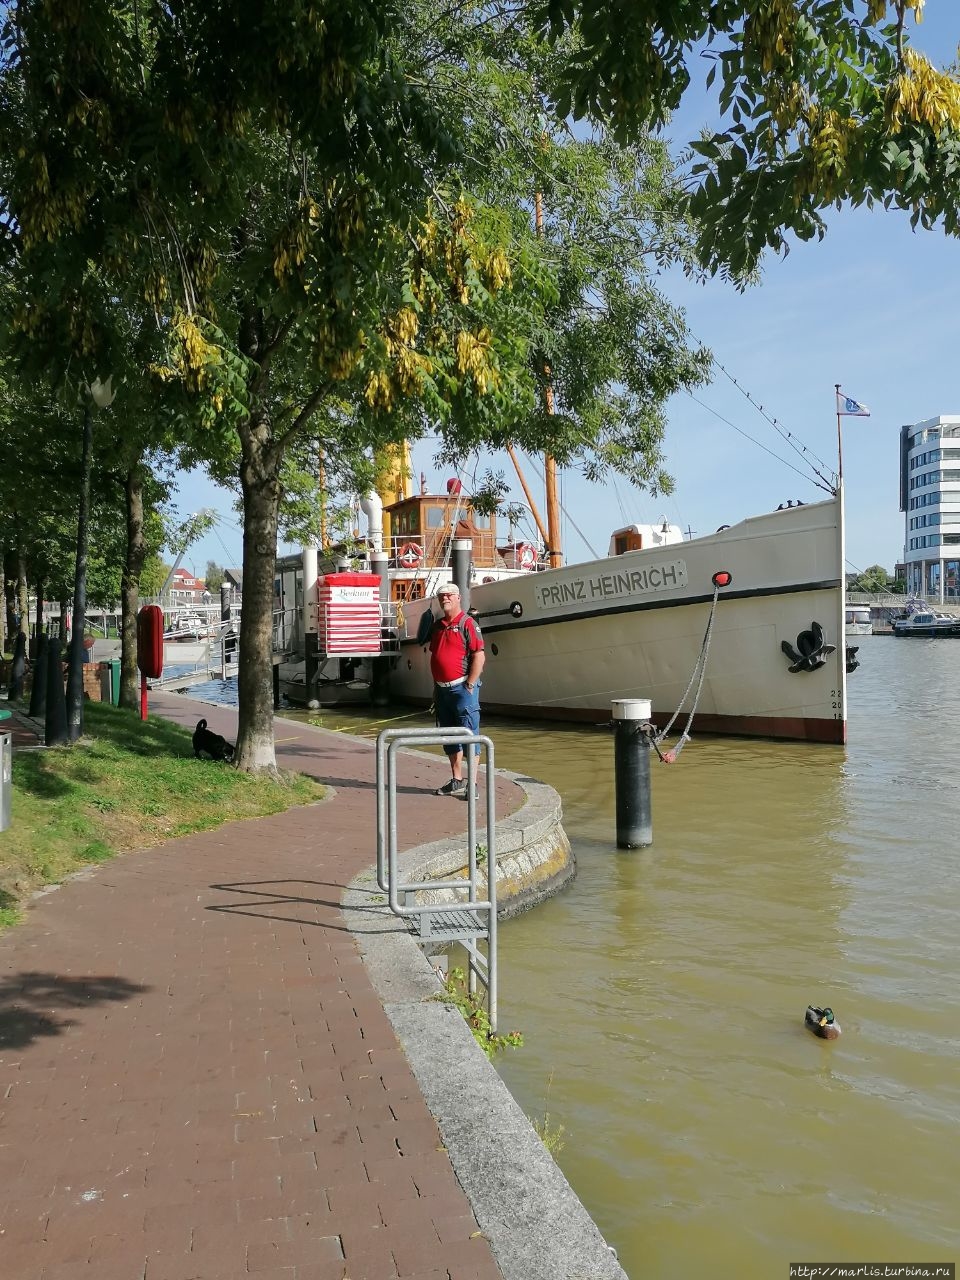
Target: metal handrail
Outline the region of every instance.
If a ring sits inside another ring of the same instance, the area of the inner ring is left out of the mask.
[[[496,957],[497,941],[494,745],[491,739],[463,728],[424,727],[382,730],[378,736],[376,754],[377,826],[377,884],[387,894],[390,910],[400,918],[419,923],[421,934],[426,917],[440,917],[451,912],[450,903],[419,903],[409,906],[401,902],[401,895],[439,889],[468,894],[457,909],[471,916],[477,928],[473,936],[459,939],[468,955],[470,991],[474,992],[477,978],[484,982],[488,993],[488,1014],[492,1029],[496,1028],[498,985]],[[396,797],[397,793],[396,758],[402,744],[462,745],[467,763],[467,878],[453,877],[437,880],[404,882],[400,880]],[[486,800],[487,898],[478,898],[477,824],[476,803],[477,766],[476,745],[486,752],[485,796]],[[487,956],[478,950],[478,939],[487,938]],[[486,928],[480,924],[480,913],[486,913]]]

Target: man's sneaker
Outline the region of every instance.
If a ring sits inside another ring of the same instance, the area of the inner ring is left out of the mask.
[[[434,794],[441,796],[451,796],[466,797],[466,781],[451,778],[445,785],[437,789]]]
[[[469,791],[465,782],[462,789],[462,790],[456,793],[461,798],[466,802],[469,798]],[[479,801],[479,792],[477,787],[475,785],[473,795],[474,801]]]

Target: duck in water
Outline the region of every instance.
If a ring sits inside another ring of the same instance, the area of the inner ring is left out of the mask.
[[[841,1034],[841,1029],[835,1018],[833,1010],[828,1007],[820,1008],[813,1006],[807,1006],[804,1025],[820,1038],[831,1040],[837,1039]]]

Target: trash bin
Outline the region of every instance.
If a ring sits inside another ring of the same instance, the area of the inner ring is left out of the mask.
[[[121,660],[119,658],[107,660],[110,672],[110,703],[115,706],[119,705],[121,667]]]
[[[0,725],[0,832],[7,830],[11,823],[12,763],[12,734]],[[5,710],[0,710],[0,722],[8,720],[11,713]]]

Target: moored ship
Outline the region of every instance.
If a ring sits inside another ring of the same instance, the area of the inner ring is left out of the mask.
[[[369,697],[368,679],[377,661],[387,675],[392,699],[428,705],[432,698],[429,657],[420,625],[439,581],[449,578],[453,540],[470,538],[473,549],[469,580],[460,584],[484,633],[487,653],[481,699],[485,712],[566,721],[606,721],[613,698],[649,697],[656,722],[663,724],[678,710],[695,709],[691,731],[837,743],[845,742],[847,653],[844,637],[844,546],[842,490],[823,501],[784,507],[686,542],[676,525],[634,525],[613,533],[608,557],[560,568],[545,568],[530,544],[497,545],[493,517],[477,517],[465,495],[418,495],[387,506],[388,535],[371,525],[369,545],[383,545],[383,646],[378,650],[336,660],[348,680],[304,676],[305,696],[320,703],[345,700],[345,683],[352,685],[353,701]],[[313,672],[329,670],[330,656],[318,652]]]

